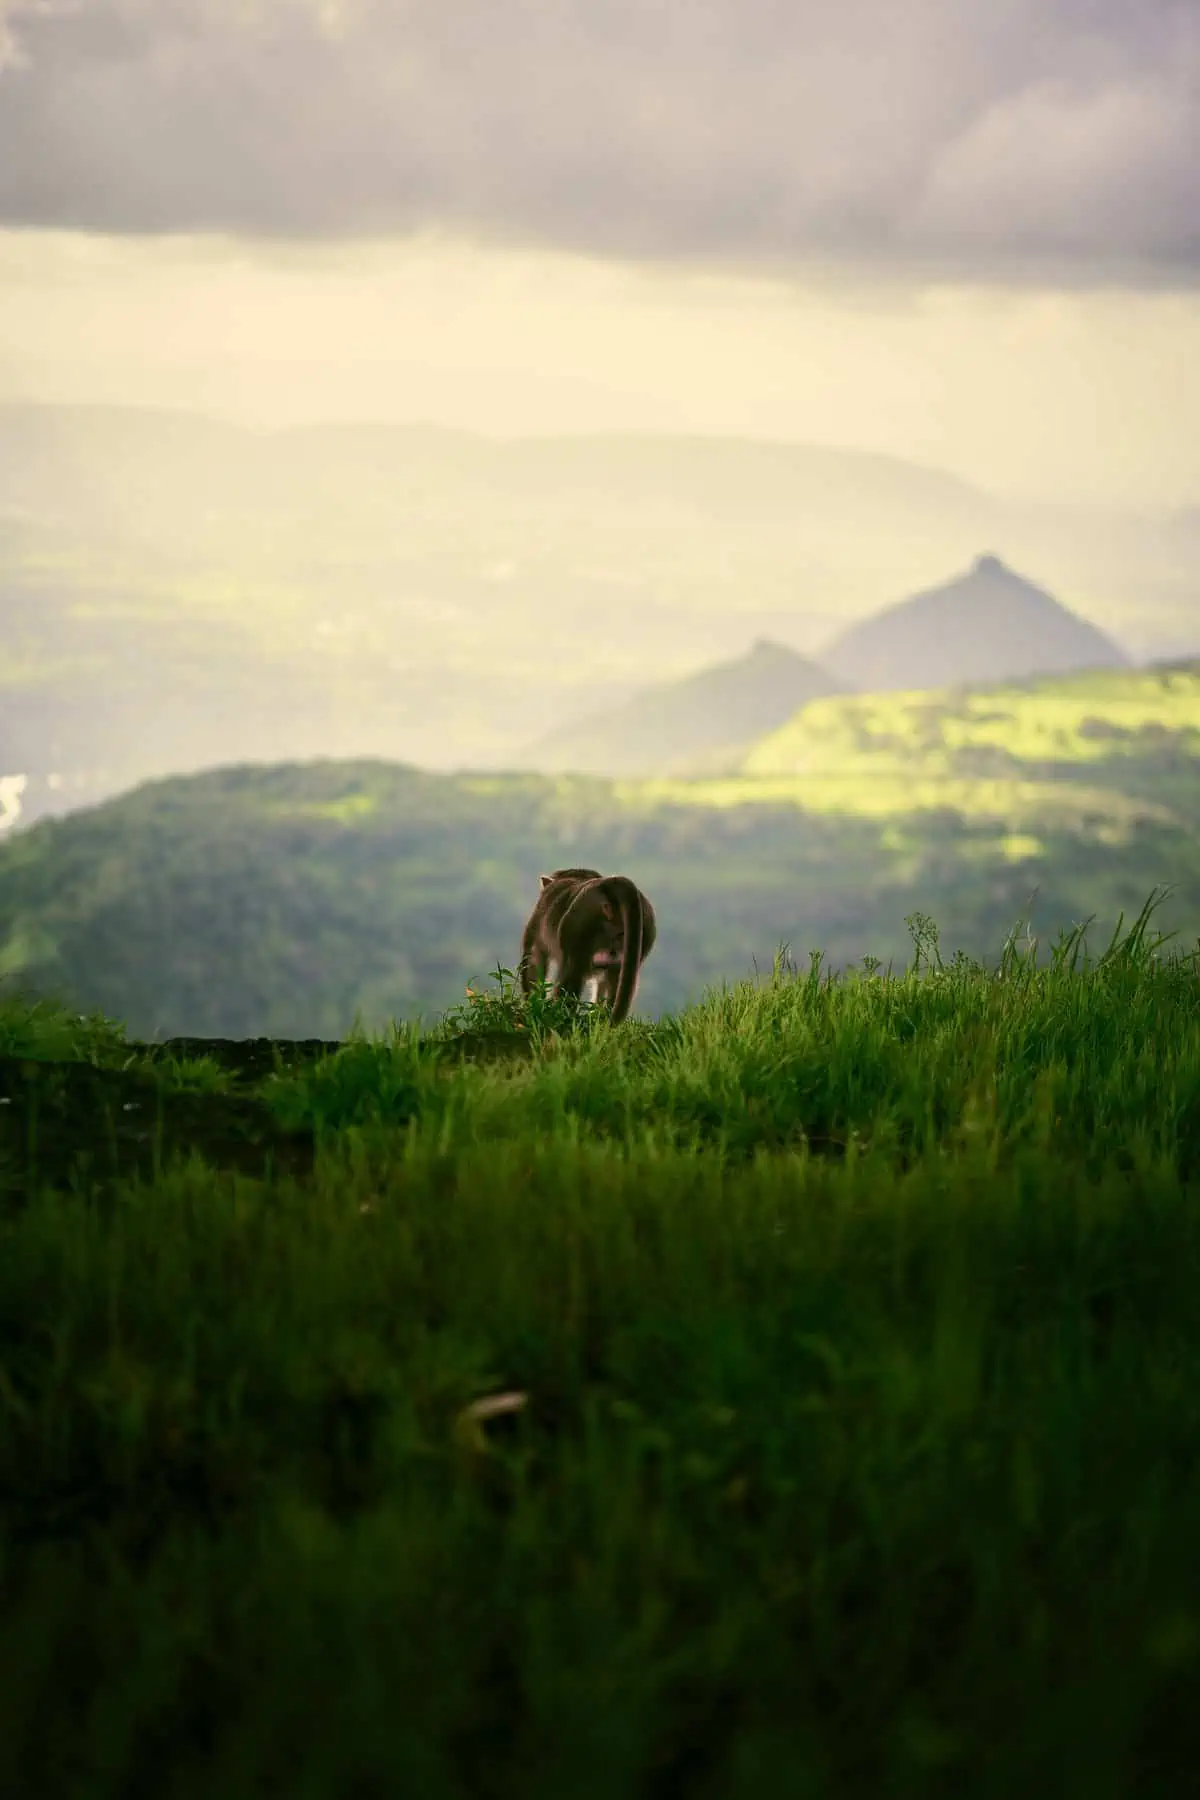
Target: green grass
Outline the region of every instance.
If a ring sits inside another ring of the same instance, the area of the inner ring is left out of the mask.
[[[620,1027],[496,985],[474,993],[433,1033],[407,1028],[253,1078],[187,1052],[140,1049],[103,1021],[11,1006],[0,1012],[0,1084],[76,1059],[115,1084],[137,1064],[167,1099],[220,1109],[252,1089],[283,1130],[313,1135],[311,1173],[258,1179],[163,1149],[155,1175],[90,1183],[63,1167],[0,1204],[0,1790],[45,1795],[529,1796],[1076,1795],[1083,1799],[1190,1792],[1200,1746],[1200,1021],[1196,963],[1154,939],[1153,906],[1091,958],[1076,933],[1042,956],[1014,936],[993,968],[941,956],[930,921],[913,916],[914,967],[833,979],[787,965],[661,1022]]]

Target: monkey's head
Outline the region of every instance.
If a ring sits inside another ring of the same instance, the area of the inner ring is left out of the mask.
[[[599,871],[588,868],[570,868],[556,870],[550,874],[542,873],[540,877],[540,885],[543,890],[557,881],[571,880],[576,882],[600,878]]]

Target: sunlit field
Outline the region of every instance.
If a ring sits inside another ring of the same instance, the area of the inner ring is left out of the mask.
[[[1051,764],[1060,778],[1078,764],[1080,776],[1097,787],[1114,778],[1117,786],[1128,772],[1118,766],[1170,750],[1189,759],[1200,757],[1200,670],[1188,665],[1158,670],[1103,672],[987,689],[841,697],[815,701],[793,720],[756,746],[742,765],[749,776],[795,773],[844,781],[904,776],[954,782],[978,774],[1019,776]]]

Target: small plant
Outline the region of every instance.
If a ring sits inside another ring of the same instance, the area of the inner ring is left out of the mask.
[[[13,990],[7,991],[0,982],[0,1056],[19,1056],[75,1059],[92,1062],[110,1062],[126,1053],[124,1026],[98,1013],[78,1013],[46,996],[34,998]]]
[[[499,965],[491,974],[498,986],[493,991],[468,983],[464,1001],[447,1010],[442,1019],[442,1030],[453,1038],[523,1034],[535,1045],[548,1035],[589,1033],[605,1021],[608,1009],[603,1003],[592,1003],[566,995],[554,995],[549,981],[538,984],[527,994],[520,989],[516,972]]]
[[[927,968],[940,970],[944,967],[939,948],[939,928],[931,916],[922,911],[915,911],[905,916],[905,923],[914,946],[914,973],[919,973],[923,956]]]

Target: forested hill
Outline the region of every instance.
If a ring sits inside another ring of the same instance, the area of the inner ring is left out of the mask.
[[[541,870],[582,863],[632,874],[654,900],[661,930],[637,1003],[643,1015],[675,1007],[710,984],[768,970],[782,942],[803,962],[814,948],[839,967],[871,955],[906,963],[912,951],[904,916],[923,910],[941,925],[943,947],[993,957],[1033,899],[1033,928],[1042,939],[1094,913],[1097,940],[1121,912],[1136,913],[1154,882],[1176,886],[1159,922],[1179,928],[1185,946],[1200,934],[1200,668],[1091,677],[980,693],[819,700],[757,748],[742,776],[689,782],[435,774],[377,761],[241,767],[149,784],[102,806],[20,831],[0,842],[0,977],[124,1019],[132,1033],[341,1037],[359,1014],[366,1025],[441,1011],[498,964],[512,966]]]

